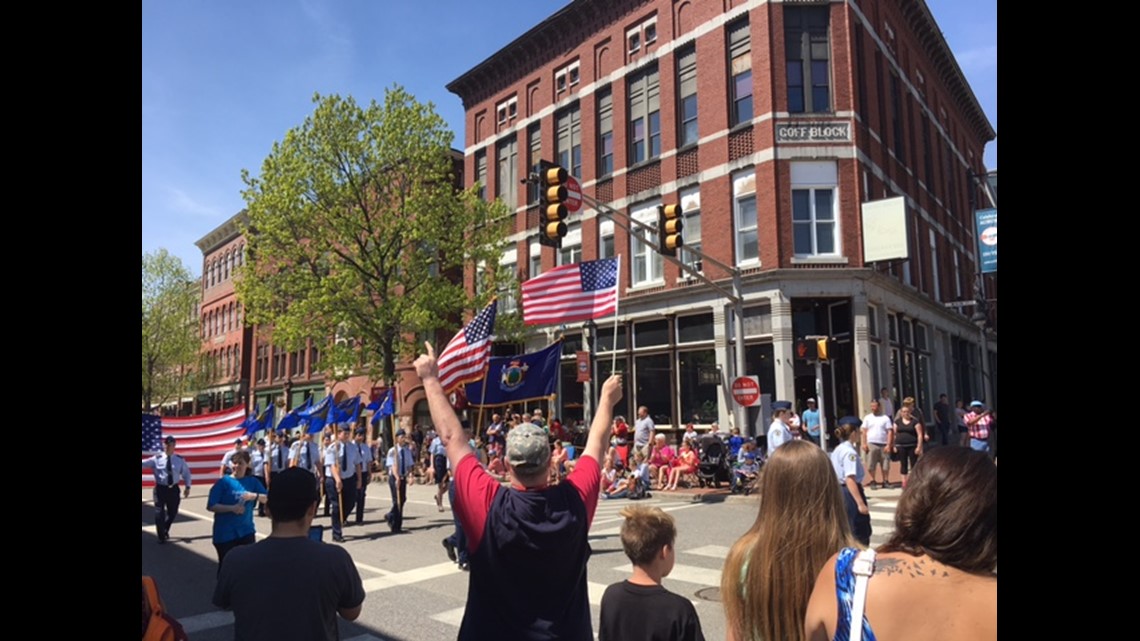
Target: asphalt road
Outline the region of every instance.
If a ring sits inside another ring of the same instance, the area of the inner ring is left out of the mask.
[[[434,502],[434,487],[410,486],[405,518],[406,533],[392,535],[382,518],[390,503],[386,484],[373,484],[369,491],[364,525],[345,528],[346,547],[359,569],[367,593],[361,617],[353,623],[340,621],[340,639],[351,641],[455,639],[463,615],[469,576],[448,560],[440,541],[453,531],[450,509],[440,514]],[[154,531],[151,492],[143,489],[141,508],[142,571],[156,578],[164,601],[195,641],[216,641],[232,638],[232,615],[211,605],[216,573],[216,553],[211,542],[212,515],[204,508],[209,487],[196,486],[182,504],[168,544],[159,546]],[[655,492],[652,498],[638,503],[658,506],[675,516],[678,528],[676,567],[664,583],[666,588],[694,601],[706,639],[724,639],[724,618],[718,591],[722,563],[732,544],[754,521],[757,508],[756,497],[706,496],[706,501],[694,501],[694,495]],[[630,565],[621,548],[619,529],[623,519],[618,513],[629,501],[600,501],[590,533],[592,554],[587,571],[593,624],[597,631],[600,600],[606,586],[628,577]],[[882,541],[889,529],[898,489],[869,492],[874,528],[873,545]],[[270,530],[268,518],[255,518],[260,538]],[[543,589],[541,570],[534,574],[535,589]],[[281,603],[282,617],[298,604]],[[329,519],[317,516],[316,524],[329,525]],[[332,539],[326,526],[326,543]]]

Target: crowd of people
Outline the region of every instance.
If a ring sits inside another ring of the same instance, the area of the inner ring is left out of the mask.
[[[364,598],[361,579],[345,549],[312,541],[312,523],[324,498],[337,542],[353,511],[362,519],[363,494],[373,473],[386,473],[393,506],[384,519],[398,532],[407,485],[414,478],[436,486],[436,504],[441,512],[445,492],[454,513],[455,532],[442,541],[449,557],[469,573],[469,589],[459,639],[593,639],[587,587],[588,534],[598,499],[639,498],[678,487],[696,474],[709,443],[689,424],[674,444],[654,426],[643,406],[633,427],[611,412],[624,393],[620,374],[607,379],[584,443],[541,415],[495,415],[480,435],[459,419],[440,385],[432,346],[414,365],[424,384],[434,429],[399,431],[383,459],[345,424],[321,433],[322,448],[309,433],[292,442],[276,433],[246,449],[239,444],[222,460],[222,475],[208,495],[219,564],[214,604],[234,611],[235,638],[295,638],[301,626],[309,638],[337,638],[336,616],[352,621],[360,614]],[[722,443],[732,470],[732,487],[759,494],[757,519],[729,551],[720,579],[729,640],[847,640],[855,624],[866,638],[996,639],[997,487],[994,415],[977,400],[956,414],[942,396],[929,428],[912,398],[903,399],[893,417],[883,398],[873,400],[865,417],[844,416],[831,433],[838,444],[830,454],[818,445],[824,433],[813,399],[801,418],[786,404],[773,405],[773,422],[763,440],[711,429],[712,441]],[[658,508],[632,505],[622,511],[621,543],[633,569],[628,579],[609,586],[602,599],[598,639],[704,639],[699,617],[690,600],[667,591],[660,582],[674,567],[677,529],[672,517]],[[166,541],[177,506],[179,477],[189,492],[190,474],[170,438],[165,451],[143,463],[155,473],[156,522],[160,542]],[[903,484],[891,537],[875,550],[867,549],[872,531],[865,485],[878,471],[887,485],[892,459],[900,462]],[[266,616],[282,591],[316,607],[282,630],[280,617]],[[282,558],[307,558],[310,600],[287,577],[274,578]],[[269,507],[270,537],[255,544],[254,512]],[[543,567],[541,590],[534,582],[534,567]],[[963,436],[956,441],[950,420],[957,420]],[[923,607],[932,602],[955,605],[942,610]]]

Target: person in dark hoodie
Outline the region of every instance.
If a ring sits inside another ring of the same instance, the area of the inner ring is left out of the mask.
[[[529,422],[516,426],[507,434],[505,458],[511,486],[505,488],[478,463],[438,377],[438,365],[433,347],[425,342],[426,352],[415,361],[416,372],[422,379],[432,418],[446,446],[458,500],[455,509],[466,534],[471,568],[467,604],[458,637],[461,641],[490,638],[529,640],[567,639],[593,641],[586,572],[590,551],[587,537],[598,500],[601,473],[599,463],[609,440],[613,407],[622,397],[620,374],[611,376],[605,381],[587,441],[577,466],[562,484],[548,485],[550,449],[545,430]]]

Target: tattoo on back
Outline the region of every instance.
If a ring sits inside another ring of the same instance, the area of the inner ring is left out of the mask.
[[[907,559],[885,558],[878,558],[875,562],[874,573],[888,576],[905,573],[912,578],[923,577],[939,578],[939,574],[936,569],[926,567],[925,560],[912,561]],[[948,574],[944,569],[940,576],[948,578]]]

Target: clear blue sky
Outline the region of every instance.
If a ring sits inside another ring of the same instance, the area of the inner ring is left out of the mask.
[[[241,169],[257,173],[272,144],[311,113],[313,93],[352,95],[359,103],[382,98],[384,89],[398,83],[422,101],[431,101],[456,134],[458,147],[463,141],[463,111],[460,99],[446,90],[445,85],[566,4],[570,0],[384,0],[244,0],[240,2],[208,0],[192,2],[142,2],[142,251],[165,248],[182,259],[193,274],[200,274],[202,257],[194,242],[243,208]],[[996,44],[996,0],[926,0],[992,125],[997,129]],[[997,168],[995,141],[986,148],[985,166]]]

